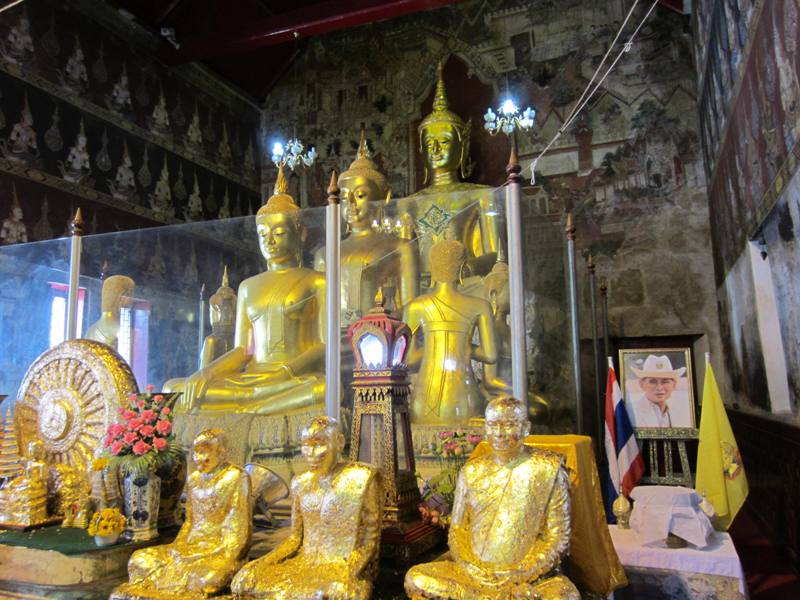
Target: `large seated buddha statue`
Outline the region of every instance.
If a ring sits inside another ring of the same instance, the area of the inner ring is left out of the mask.
[[[301,265],[302,243],[305,233],[300,209],[288,193],[283,170],[279,169],[274,195],[257,212],[256,223],[260,249],[267,262],[267,271],[246,279],[239,286],[237,296],[234,348],[188,377],[169,381],[164,385],[167,391],[182,392],[179,410],[198,412],[247,412],[272,415],[324,404],[324,382],[325,280],[323,275]]]
[[[412,599],[437,598],[448,600],[534,598],[544,600],[580,600],[580,594],[570,580],[559,573],[559,563],[568,550],[571,530],[570,481],[561,455],[527,447],[522,443],[530,426],[523,403],[508,395],[492,400],[486,410],[485,434],[491,449],[489,454],[469,460],[458,475],[448,540],[451,559],[414,566],[405,575],[405,590]]]
[[[217,428],[200,432],[193,442],[192,457],[197,468],[187,479],[186,519],[172,543],[138,550],[133,553],[128,563],[129,581],[116,589],[111,596],[111,600],[194,600],[215,594],[226,588],[246,557],[251,535],[250,478],[244,470],[227,462],[225,433]]]
[[[120,328],[120,317],[121,309],[128,304],[135,288],[135,283],[129,276],[115,275],[109,277],[103,281],[101,297],[101,318],[88,327],[84,337],[104,343],[116,349],[118,336]]]
[[[239,598],[367,600],[371,596],[373,580],[376,575],[382,516],[382,492],[377,473],[372,467],[358,463],[339,463],[344,438],[336,420],[322,415],[312,420],[301,433],[301,450],[310,470],[294,478],[291,485],[292,517],[290,535],[272,551],[242,568],[231,583],[231,591]]]
[[[472,275],[486,275],[494,264],[499,241],[499,222],[495,210],[491,209],[493,202],[491,187],[461,181],[469,176],[472,169],[469,156],[471,121],[466,121],[450,110],[442,75],[442,64],[440,61],[432,112],[423,119],[418,129],[421,150],[425,167],[425,182],[430,182],[427,186],[409,197],[408,210],[413,218],[419,236],[421,268],[425,274],[429,273],[429,256],[431,247],[440,239],[453,239],[463,243],[467,251],[468,264]]]
[[[473,360],[483,363],[484,387],[490,393],[507,391],[509,385],[496,377],[496,371],[485,368],[497,362],[497,340],[491,306],[486,300],[467,295],[458,289],[458,277],[467,259],[463,244],[455,240],[441,240],[430,251],[432,291],[413,299],[405,308],[404,320],[412,330],[409,364],[420,364],[411,402],[411,423],[429,425],[447,425],[464,422],[481,414],[485,402],[471,364]],[[478,344],[473,343],[476,330],[478,334]]]
[[[419,258],[416,244],[397,236],[373,229],[373,224],[378,218],[379,202],[385,198],[388,190],[386,179],[370,156],[363,129],[356,158],[347,170],[340,175],[338,180],[348,232],[340,247],[341,291],[341,324],[345,327],[358,319],[372,308],[375,296],[380,288],[396,290],[394,305],[399,308],[408,302],[418,294],[419,280]],[[315,268],[321,272],[325,269],[324,247],[315,256]]]

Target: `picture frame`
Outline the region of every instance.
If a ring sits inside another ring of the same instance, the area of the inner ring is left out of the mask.
[[[695,395],[695,385],[691,346],[675,346],[671,347],[648,347],[619,349],[620,385],[627,412],[633,427],[637,432],[644,429],[695,429],[697,425],[697,407]]]

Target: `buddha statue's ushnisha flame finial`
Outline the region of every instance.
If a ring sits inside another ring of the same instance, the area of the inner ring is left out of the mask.
[[[257,218],[270,214],[283,213],[292,214],[298,219],[301,211],[300,207],[296,203],[292,196],[288,193],[288,183],[282,165],[278,167],[278,174],[274,189],[274,193],[258,211],[256,215]]]
[[[377,189],[377,195],[382,196],[388,191],[386,178],[378,169],[378,165],[371,159],[366,137],[366,131],[362,126],[359,145],[357,152],[356,158],[351,164],[348,169],[339,176],[339,186],[343,188],[343,182],[350,179],[361,177],[373,183]]]
[[[435,123],[448,123],[455,127],[462,137],[465,129],[467,125],[462,118],[450,110],[443,77],[443,62],[440,60],[437,66],[437,80],[432,112],[424,118],[419,127],[420,135],[425,128]]]

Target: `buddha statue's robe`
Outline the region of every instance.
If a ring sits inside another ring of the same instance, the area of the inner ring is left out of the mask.
[[[365,600],[370,598],[378,556],[382,513],[381,490],[376,471],[367,465],[352,463],[338,465],[330,475],[319,477],[310,472],[295,477],[291,485],[292,507],[291,535],[270,553],[246,565],[236,576],[231,585],[232,592],[243,598],[309,600],[332,597],[339,599]]]
[[[250,480],[246,472],[238,466],[225,464],[207,475],[195,470],[187,481],[186,520],[172,543],[135,551],[128,564],[129,582],[117,588],[110,598],[128,600],[141,598],[165,600],[184,600],[207,597],[224,589],[244,562],[250,542],[252,516],[250,506]]]
[[[27,526],[36,525],[46,521],[48,516],[47,507],[48,490],[47,485],[47,463],[30,458],[26,464],[24,473],[9,481],[0,489],[0,521],[4,523],[10,523]]]
[[[580,596],[573,584],[557,571],[562,557],[568,550],[570,535],[570,481],[561,456],[544,451],[527,448],[507,464],[499,464],[493,454],[468,461],[459,474],[448,541],[452,560],[421,564],[411,568],[405,576],[405,589],[411,598],[477,599],[539,598],[543,600],[579,600]]]

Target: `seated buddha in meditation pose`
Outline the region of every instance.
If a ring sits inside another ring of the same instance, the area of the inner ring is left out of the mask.
[[[430,182],[428,186],[410,196],[408,210],[412,217],[419,239],[421,270],[427,275],[430,271],[429,255],[433,245],[441,239],[453,239],[463,243],[467,253],[467,261],[472,275],[483,275],[489,272],[495,262],[499,239],[499,222],[495,210],[490,210],[493,203],[492,190],[487,186],[460,181],[469,176],[473,166],[469,158],[471,121],[466,121],[450,110],[442,74],[443,66],[440,61],[432,112],[423,119],[418,129],[420,145],[425,171],[425,183]]]
[[[173,379],[164,384],[166,391],[183,393],[177,410],[211,412],[244,412],[276,414],[324,403],[325,382],[324,378],[325,278],[318,272],[301,266],[302,242],[305,234],[300,209],[288,193],[283,170],[279,169],[274,195],[257,211],[256,220],[260,249],[267,262],[267,271],[246,279],[238,288],[235,325],[234,348],[187,378]]]
[[[290,536],[270,553],[246,565],[235,577],[231,585],[233,593],[242,598],[309,600],[320,598],[343,600],[366,600],[371,596],[372,582],[376,574],[382,518],[382,493],[376,472],[372,467],[357,463],[339,463],[339,456],[345,440],[336,420],[326,416],[314,418],[301,433],[301,448],[311,470],[294,478],[291,485],[292,521]]]
[[[413,423],[428,424],[452,424],[466,421],[481,414],[484,403],[472,366],[472,359],[490,365],[497,361],[497,343],[491,306],[486,300],[467,295],[458,290],[457,279],[467,259],[464,246],[456,240],[441,240],[431,250],[430,257],[432,289],[430,293],[417,297],[406,306],[403,318],[412,331],[409,364],[421,363],[411,402],[411,418]],[[484,369],[484,388],[493,391],[506,391],[509,386]],[[479,336],[479,344],[472,344],[476,329]],[[424,337],[421,351],[419,337]]]
[[[117,588],[110,597],[114,600],[132,599],[185,600],[203,598],[225,589],[245,559],[250,541],[252,516],[250,506],[250,478],[244,470],[227,462],[225,433],[219,429],[209,429],[200,433],[193,442],[192,456],[197,468],[188,478],[185,522],[172,543],[138,550],[133,553],[128,564],[129,582]]]
[[[234,333],[237,297],[233,289],[229,287],[227,265],[224,269],[221,286],[209,299],[209,314],[212,333],[205,338],[202,347],[199,368],[203,368],[233,348],[234,344]]]
[[[48,477],[48,467],[44,459],[45,448],[41,441],[31,441],[27,447],[27,458],[21,459],[25,469],[22,474],[8,481],[0,490],[0,522],[29,526],[34,526],[47,521],[48,515],[47,507],[48,493],[47,481]]]
[[[435,598],[455,600],[533,598],[544,600],[580,600],[579,593],[573,584],[558,571],[561,559],[568,549],[570,537],[570,480],[560,455],[523,446],[523,441],[530,427],[523,403],[508,395],[491,400],[486,410],[485,433],[492,452],[467,462],[458,475],[448,541],[451,559],[414,566],[405,575],[405,590],[412,599]]]
[[[387,180],[370,157],[363,129],[357,156],[348,169],[339,176],[338,183],[341,194],[343,212],[349,233],[341,243],[341,323],[345,327],[358,319],[370,310],[379,288],[395,288],[394,306],[399,309],[418,294],[419,280],[419,259],[417,247],[415,243],[387,233],[373,230],[373,222],[377,221],[379,204],[387,195]],[[325,271],[325,256],[323,247],[315,256],[315,269]]]

